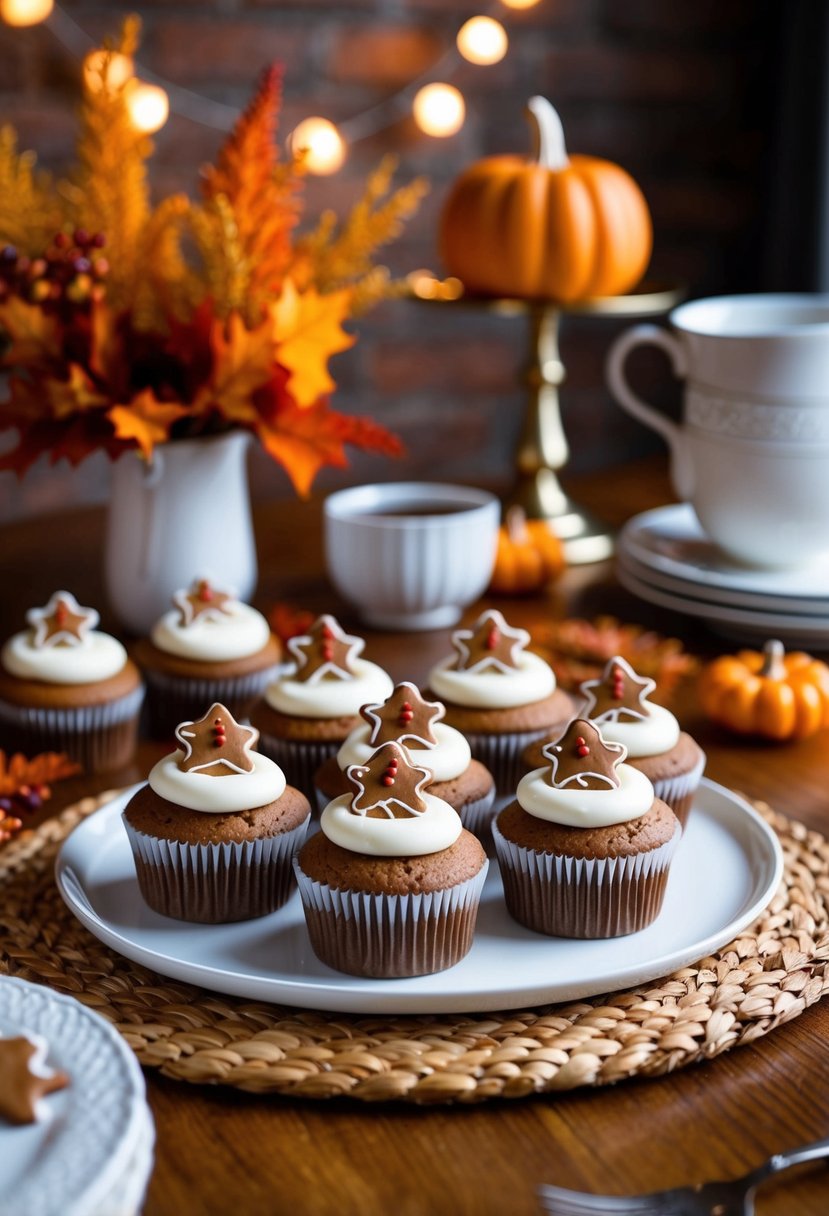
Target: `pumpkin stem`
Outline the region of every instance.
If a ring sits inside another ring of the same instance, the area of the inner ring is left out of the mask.
[[[546,98],[536,95],[527,102],[527,110],[533,119],[536,141],[536,158],[540,166],[548,169],[559,170],[565,168],[569,162],[566,150],[562,123],[557,111]]]
[[[781,641],[774,639],[766,642],[763,648],[763,663],[758,674],[762,677],[777,680],[785,679],[786,671],[784,660],[784,647]]]
[[[513,505],[508,508],[505,517],[505,526],[510,543],[525,543],[528,538],[528,532],[526,524],[526,515],[521,505]]]

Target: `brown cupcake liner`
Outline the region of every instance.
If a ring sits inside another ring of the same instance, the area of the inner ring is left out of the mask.
[[[474,758],[480,761],[492,773],[498,793],[505,794],[514,794],[519,781],[527,769],[521,759],[521,753],[529,744],[548,735],[549,727],[536,730],[498,734],[464,732]]]
[[[102,704],[72,707],[19,706],[0,701],[0,729],[3,739],[3,749],[8,753],[20,750],[28,754],[50,751],[64,752],[80,764],[85,773],[98,773],[121,767],[129,762],[135,751],[140,711],[145,691],[142,684],[124,696]]]
[[[286,832],[254,841],[189,844],[161,839],[136,830],[122,815],[133,853],[140,891],[147,904],[162,915],[193,923],[227,923],[256,918],[274,911],[286,902],[294,887],[292,858],[303,844],[310,819],[310,813],[300,825]]]
[[[699,786],[706,764],[706,757],[703,753],[697,765],[686,773],[667,778],[652,781],[656,797],[668,804],[674,812],[684,830],[692,807],[695,794]]]
[[[309,878],[295,858],[294,866],[312,949],[321,962],[338,971],[367,978],[403,978],[440,972],[458,963],[470,950],[488,863],[473,877],[445,890],[424,894],[373,894],[336,888]]]
[[[309,800],[312,806],[320,806],[320,793],[315,786],[314,777],[319,767],[328,759],[337,755],[343,741],[311,741],[303,742],[282,739],[274,736],[262,733],[257,745],[257,750],[277,763],[284,773],[289,784],[300,790]],[[321,805],[325,806],[330,799],[325,798]]]
[[[528,849],[506,839],[495,821],[492,831],[503,883],[505,900],[509,913],[516,921],[537,932],[549,936],[584,939],[611,938],[636,932],[653,922],[661,910],[670,865],[681,836],[681,829],[677,827],[670,840],[655,849],[629,857],[598,859],[581,859]]]
[[[156,671],[145,670],[144,674],[147,684],[147,729],[154,738],[173,738],[176,727],[182,722],[197,719],[215,702],[223,704],[238,721],[247,718],[255,701],[261,697],[267,685],[273,682],[281,667],[277,664],[243,675],[219,678],[184,677]]]
[[[490,838],[491,827],[495,812],[496,789],[494,785],[486,795],[455,808],[459,814],[463,827],[485,841]]]

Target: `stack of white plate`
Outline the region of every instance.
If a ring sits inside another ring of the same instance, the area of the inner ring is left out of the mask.
[[[715,631],[726,636],[756,643],[775,637],[790,645],[829,650],[829,558],[796,570],[762,570],[741,565],[723,553],[703,531],[692,508],[686,504],[664,506],[636,516],[625,525],[617,541],[617,574],[623,586],[646,601],[702,619]]]
[[[154,1127],[146,1100],[144,1080],[137,1060],[117,1031],[105,1020],[75,1000],[34,984],[0,975],[0,1037],[35,1036],[47,1041],[47,1067],[69,1074],[69,1086],[41,1100],[38,1120],[27,1126],[12,1126],[0,1119],[0,1216],[135,1216],[140,1211],[153,1162]]]

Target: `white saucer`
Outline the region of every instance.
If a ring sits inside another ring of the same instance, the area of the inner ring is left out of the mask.
[[[728,638],[759,643],[776,637],[788,645],[819,650],[829,649],[829,617],[806,614],[790,614],[771,611],[753,610],[715,603],[684,594],[669,591],[638,575],[622,559],[616,564],[616,573],[620,584],[643,600],[705,621],[713,631]]]
[[[264,918],[230,925],[191,925],[159,916],[145,905],[139,893],[132,856],[120,816],[129,791],[80,824],[65,841],[57,862],[57,885],[71,910],[93,934],[122,954],[165,975],[244,997],[326,1010],[380,1013],[427,1013],[500,1010],[578,999],[655,979],[703,957],[729,941],[754,920],[773,895],[782,874],[782,854],[776,836],[746,802],[724,788],[704,780],[672,867],[662,912],[649,928],[625,938],[589,941],[546,938],[517,925],[506,912],[497,862],[490,862],[474,944],[468,956],[450,970],[435,975],[399,980],[368,980],[341,975],[320,963],[310,949],[299,898],[296,892],[284,908]]]
[[[791,570],[764,570],[741,565],[726,555],[703,531],[690,504],[671,504],[639,514],[625,524],[618,537],[617,551],[628,555],[650,570],[696,585],[701,588],[731,590],[766,599],[782,597],[789,601],[809,602],[800,611],[829,611],[829,558],[825,557],[806,568]],[[821,607],[815,607],[815,601],[821,602]]]
[[[69,1073],[70,1085],[42,1101],[42,1116],[33,1124],[19,1127],[0,1122],[0,1216],[134,1216],[140,1209],[152,1165],[154,1128],[146,1101],[143,1076],[134,1054],[111,1024],[74,999],[14,977],[0,976],[0,1037],[14,1037],[26,1033],[41,1036],[48,1044],[47,1066]]]

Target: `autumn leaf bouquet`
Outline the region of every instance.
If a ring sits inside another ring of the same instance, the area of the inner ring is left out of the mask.
[[[115,57],[133,55],[138,22],[129,18],[120,37],[84,76],[76,166],[66,178],[57,181],[35,171],[33,155],[18,152],[12,129],[0,129],[0,371],[8,372],[8,392],[0,403],[0,429],[16,428],[18,442],[0,458],[0,468],[23,472],[43,454],[75,464],[97,449],[116,457],[130,450],[149,458],[157,443],[245,429],[284,467],[299,493],[306,493],[321,465],[345,465],[348,443],[389,455],[398,452],[397,439],[372,419],[342,415],[331,408],[329,359],[355,341],[342,324],[388,291],[388,273],[371,261],[375,249],[395,236],[425,190],[421,181],[391,192],[392,165],[384,161],[368,180],[363,197],[342,223],[326,213],[313,231],[298,235],[303,177],[302,152],[280,160],[275,139],[281,75],[272,67],[212,165],[203,170],[199,200],[176,194],[152,203],[146,171],[152,144],[130,121],[124,85],[110,69]]]

